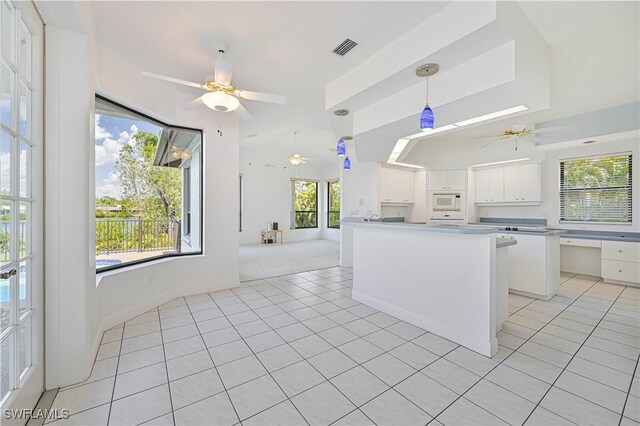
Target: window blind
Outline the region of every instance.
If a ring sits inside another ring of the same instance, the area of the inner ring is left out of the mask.
[[[621,223],[630,223],[632,219],[632,155],[628,153],[563,160],[560,163],[560,220],[570,222]]]

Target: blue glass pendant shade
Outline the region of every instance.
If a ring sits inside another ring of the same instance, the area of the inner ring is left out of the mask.
[[[421,116],[420,123],[421,130],[433,129],[434,125],[434,115],[432,110],[429,106],[428,104],[427,104],[422,112]]]
[[[351,168],[351,163],[348,157],[345,157],[344,164],[344,170],[350,170]]]
[[[336,149],[337,153],[337,156],[345,156],[346,154],[346,145],[343,139],[342,138],[338,141]]]

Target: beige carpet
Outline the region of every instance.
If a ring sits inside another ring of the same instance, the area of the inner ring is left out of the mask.
[[[241,246],[239,251],[240,281],[246,281],[289,274],[337,266],[339,265],[339,242],[324,240],[313,240],[309,241],[284,244]]]

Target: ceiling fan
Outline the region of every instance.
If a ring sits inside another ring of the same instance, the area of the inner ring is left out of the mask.
[[[499,138],[482,146],[483,149],[503,141],[515,141],[515,150],[518,150],[518,141],[522,139],[529,141],[536,142],[542,140],[535,135],[539,134],[553,132],[567,127],[569,126],[551,127],[540,129],[529,129],[526,124],[514,124],[511,128],[507,129],[500,134],[486,135],[472,138],[472,139]]]
[[[306,164],[306,160],[311,160],[308,158],[302,157],[301,155],[297,153],[297,131],[298,130],[294,131],[294,152],[289,158],[289,162],[293,165],[297,165]]]
[[[232,84],[233,65],[223,58],[228,46],[224,43],[216,43],[216,47],[218,52],[218,58],[215,62],[215,68],[214,75],[205,77],[204,83],[197,83],[146,71],[142,72],[142,75],[161,80],[190,87],[201,89],[207,92],[179,108],[185,110],[204,105],[219,112],[227,112],[234,111],[242,120],[248,120],[252,118],[251,114],[246,110],[240,102],[240,99],[253,100],[281,104],[287,104],[286,97],[267,93],[239,89]]]

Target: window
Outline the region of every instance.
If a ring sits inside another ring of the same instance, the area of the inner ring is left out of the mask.
[[[163,257],[201,253],[201,217],[202,159],[201,150],[202,132],[198,130],[171,126],[96,95],[95,143],[96,270],[99,272]]]
[[[305,180],[292,180],[292,192],[293,210],[292,229],[318,228],[318,182]]]
[[[626,153],[564,160],[560,161],[560,221],[573,222],[606,223],[632,223],[632,154]]]
[[[191,230],[191,167],[183,167],[183,189],[182,193],[183,195],[183,210],[184,214],[183,227],[183,233],[184,237],[190,240]]]
[[[340,180],[332,180],[327,182],[327,227],[331,228],[340,229],[340,198],[341,184]]]

